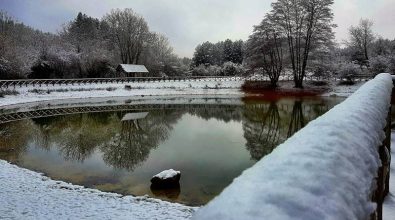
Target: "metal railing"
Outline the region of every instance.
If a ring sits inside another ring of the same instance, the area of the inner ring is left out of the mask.
[[[190,77],[133,77],[111,78],[91,78],[69,79],[32,79],[10,80],[0,80],[0,88],[4,88],[30,86],[36,87],[62,85],[79,85],[102,84],[108,84],[113,83],[117,84],[122,83],[136,83],[159,82],[181,82],[204,81],[219,81],[217,82],[226,81],[244,81],[246,77],[235,77],[213,76],[194,76]]]
[[[252,76],[248,77],[242,76],[235,76],[231,77],[227,76],[189,76],[187,77],[133,77],[111,78],[90,78],[68,79],[30,79],[8,80],[0,80],[0,88],[4,89],[11,88],[22,87],[26,87],[30,86],[35,87],[51,86],[60,85],[81,85],[104,84],[113,84],[136,83],[163,82],[208,82],[213,81],[217,82],[234,81],[270,81],[270,78],[267,76]],[[309,75],[304,78],[305,81],[324,81],[332,79],[336,81],[348,81],[349,79],[342,77],[311,76]],[[354,81],[364,81],[369,80],[374,77],[370,75],[361,75],[359,76],[353,77]],[[290,75],[283,75],[279,77],[279,81],[292,81],[294,76]]]

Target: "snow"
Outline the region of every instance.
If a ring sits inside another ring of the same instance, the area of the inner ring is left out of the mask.
[[[368,82],[346,100],[332,109],[327,113],[309,124],[277,148],[270,154],[245,171],[237,178],[218,196],[206,206],[197,211],[192,219],[301,219],[305,220],[328,219],[368,219],[370,214],[375,210],[375,204],[370,201],[370,194],[380,163],[378,152],[374,146],[379,146],[385,138],[384,129],[391,98],[392,82],[390,74],[380,74],[373,80]]]
[[[20,168],[5,161],[0,160],[0,180],[1,184],[0,197],[0,219],[88,219],[173,219],[178,220],[190,218],[192,214],[197,208],[190,207],[179,204],[171,203],[146,197],[123,196],[115,193],[106,193],[96,190],[74,185],[59,181],[55,181],[38,173],[26,169]]]
[[[162,179],[162,180],[172,178],[176,176],[181,173],[180,171],[176,171],[173,169],[168,169],[170,170],[165,170],[161,172],[160,173],[153,176],[153,178],[156,177]]]
[[[70,99],[82,98],[87,99],[91,98],[112,97],[154,96],[169,95],[177,96],[184,95],[241,95],[242,93],[240,89],[244,81],[223,81],[219,82],[213,81],[194,81],[192,82],[155,82],[121,83],[112,83],[85,85],[61,85],[37,87],[30,86],[21,88],[17,87],[14,89],[20,93],[19,95],[8,95],[3,98],[0,98],[0,106],[4,106],[23,103],[53,100]],[[129,85],[133,88],[131,90],[125,89],[125,85]],[[38,88],[39,93],[31,91]],[[48,90],[50,91],[48,95]]]
[[[365,82],[357,82],[353,85],[330,85],[331,89],[327,92],[321,95],[321,96],[326,97],[348,97],[351,95],[363,85],[364,85]],[[339,82],[334,82],[337,83]]]
[[[124,64],[120,64],[120,65],[125,72],[130,73],[147,73],[149,72],[144,65],[140,65]]]
[[[3,98],[0,98],[0,106],[4,106],[34,102],[41,102],[53,100],[78,99],[86,99],[110,97],[166,96],[177,96],[204,95],[202,96],[219,95],[242,96],[241,86],[245,82],[241,80],[235,81],[225,81],[225,79],[216,79],[221,81],[215,81],[203,79],[183,82],[165,81],[167,82],[153,82],[114,83],[94,84],[82,85],[51,85],[39,87],[28,86],[20,88],[16,86],[15,90],[21,94],[17,95],[7,95]],[[348,97],[364,84],[364,82],[358,82],[354,85],[350,86],[343,86],[334,81],[329,82],[330,91],[320,95],[326,97],[331,96]],[[279,83],[283,89],[290,89],[294,88],[293,82],[289,81],[283,81]],[[124,89],[126,85],[131,86],[131,89]],[[11,90],[14,88],[8,88]]]
[[[383,206],[383,219],[386,220],[390,220],[395,218],[395,131],[393,130],[392,129],[391,138],[391,147],[392,145],[391,151],[391,155],[392,161],[391,159],[390,182],[389,186],[390,188],[390,192],[385,199]]]
[[[375,207],[365,199],[378,163],[378,157],[373,149],[368,149],[367,145],[376,144],[383,134],[371,132],[380,128],[389,85],[387,75],[379,75],[375,81],[370,82],[343,104],[330,111],[328,115],[312,123],[246,172],[225,190],[222,196],[216,199],[196,215],[195,219],[222,219],[252,219],[256,218],[279,219],[318,219],[323,216],[333,219],[356,218],[369,212]],[[0,218],[29,219],[98,219],[188,219],[197,208],[183,206],[145,197],[122,196],[118,194],[106,193],[49,179],[41,174],[21,168],[0,160],[0,181],[2,186],[0,192]],[[0,99],[0,106],[8,111],[16,107],[20,111],[36,108],[58,108],[63,106],[108,105],[130,102],[143,104],[152,103],[190,103],[219,104],[217,103],[240,104],[243,94],[240,90],[243,81],[197,81],[195,82],[162,82],[86,85],[66,85],[44,86],[38,89],[44,90],[43,94],[31,93],[32,87],[15,88],[20,94],[16,96],[8,96]],[[334,89],[332,94],[349,95],[358,87],[354,86],[344,90],[350,91],[343,94]],[[361,126],[357,121],[378,121]],[[350,201],[360,204],[349,208]],[[132,90],[125,89],[125,85],[132,85]],[[51,89],[49,95],[44,91]],[[68,90],[63,92],[54,90]],[[317,141],[317,136],[322,138]]]

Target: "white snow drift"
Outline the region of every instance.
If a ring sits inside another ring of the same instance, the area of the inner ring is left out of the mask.
[[[38,173],[12,165],[7,162],[0,160],[0,181],[1,185],[0,196],[0,219],[64,219],[173,219],[177,220],[184,219],[189,219],[196,208],[189,207],[182,205],[144,197],[122,196],[118,194],[110,193],[106,193],[96,190],[52,180]]]
[[[375,210],[375,204],[370,202],[369,194],[380,163],[379,157],[376,146],[380,145],[384,138],[384,128],[389,107],[392,86],[392,80],[390,74],[380,74],[373,80],[367,83],[341,104],[337,106],[324,115],[309,124],[303,129],[274,150],[271,154],[265,157],[241,175],[216,198],[206,206],[198,210],[193,219],[301,219],[305,220],[328,219],[366,219]]]

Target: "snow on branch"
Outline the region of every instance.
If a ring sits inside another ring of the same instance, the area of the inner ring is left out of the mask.
[[[393,86],[391,76],[387,74],[380,74],[375,79],[368,82],[346,100],[316,120],[310,123],[267,156],[243,173],[215,199],[196,213],[193,219],[301,219],[305,220],[326,219],[368,219],[369,215],[375,210],[376,204],[371,202],[370,195],[380,163],[378,148],[384,139],[385,135],[383,130],[386,124],[386,119],[390,105],[391,91]]]

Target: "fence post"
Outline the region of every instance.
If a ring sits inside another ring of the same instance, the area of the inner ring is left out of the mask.
[[[390,106],[389,111],[387,118],[387,124],[385,132],[386,132],[386,138],[384,142],[385,147],[386,145],[387,153],[389,154],[388,163],[388,172],[386,176],[385,181],[384,197],[388,195],[389,193],[389,186],[390,174],[391,156],[391,122],[392,124],[391,112],[392,108]]]
[[[378,176],[376,180],[377,185],[376,189],[373,193],[372,201],[377,203],[377,208],[375,212],[371,216],[371,220],[382,220],[382,215],[384,199],[388,195],[389,191],[390,168],[391,158],[391,106],[387,116],[387,121],[386,125],[384,129],[385,134],[385,138],[382,144],[378,149],[379,154],[382,165],[378,170]]]

